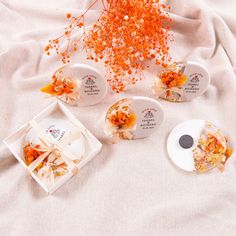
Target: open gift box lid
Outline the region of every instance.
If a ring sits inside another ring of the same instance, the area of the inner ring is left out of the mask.
[[[79,161],[76,165],[76,169],[79,170],[101,151],[102,145],[92,133],[84,127],[84,126],[60,101],[56,101],[41,112],[30,121],[28,122],[20,128],[13,134],[8,137],[3,141],[10,150],[17,160],[29,171],[32,176],[40,185],[46,192],[51,193],[56,190],[66,182],[75,174],[72,170],[68,170],[64,175],[59,177],[53,184],[48,184],[40,178],[35,171],[36,170],[28,168],[35,162],[37,162],[37,158],[31,165],[27,165],[24,155],[24,151],[23,149],[26,143],[35,143],[39,142],[38,137],[36,130],[32,127],[32,123],[35,123],[45,136],[47,136],[50,143],[59,145],[64,136],[69,135],[75,131],[77,131],[81,134],[79,138],[70,143],[64,147],[65,151],[72,154],[76,157],[77,156]]]

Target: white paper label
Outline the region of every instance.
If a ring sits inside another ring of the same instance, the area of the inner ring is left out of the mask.
[[[146,130],[150,129],[154,129],[156,127],[157,123],[156,119],[158,118],[156,116],[157,110],[153,108],[148,108],[142,111],[143,116],[140,124],[141,129]]]
[[[58,141],[58,142],[61,141],[61,140],[64,136],[66,132],[65,130],[60,128],[61,127],[58,127],[54,124],[52,124],[48,126],[45,131],[47,135],[48,135],[52,138]]]
[[[134,97],[133,100],[133,104],[135,112],[137,116],[137,121],[136,128],[133,133],[134,134],[134,138],[144,138],[149,136],[157,130],[162,123],[163,122],[164,114],[163,110],[160,104],[155,100],[150,98],[144,97]]]
[[[91,102],[99,100],[104,96],[104,89],[105,85],[104,84],[104,80],[101,80],[101,78],[97,78],[96,76],[92,75],[86,75],[80,80],[82,80],[81,93],[81,99],[83,100],[87,100]]]
[[[183,97],[183,101],[189,101],[201,95],[206,91],[208,87],[210,82],[210,78],[208,73],[206,69],[202,66],[196,63],[192,62],[188,62],[184,73],[187,77],[188,79],[184,86],[183,85],[184,92]]]

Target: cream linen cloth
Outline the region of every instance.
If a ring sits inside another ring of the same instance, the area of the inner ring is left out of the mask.
[[[172,44],[172,55],[177,60],[192,60],[202,63],[209,69],[212,80],[209,90],[201,97],[191,102],[178,104],[161,101],[166,115],[164,124],[155,134],[144,140],[122,141],[115,145],[109,145],[103,134],[104,115],[109,104],[126,95],[108,95],[104,102],[96,106],[84,108],[68,107],[104,144],[102,152],[80,171],[78,175],[49,197],[38,184],[27,175],[22,167],[1,142],[0,151],[0,236],[16,235],[33,236],[61,235],[96,236],[200,236],[236,236],[236,157],[235,152],[228,162],[225,172],[222,174],[217,171],[199,176],[179,170],[169,161],[166,149],[166,140],[170,130],[179,123],[188,119],[198,118],[209,120],[220,126],[231,139],[232,143],[236,142],[236,0],[172,0],[173,30],[176,42]],[[56,56],[48,57],[42,52],[47,40],[61,33],[66,23],[65,14],[69,12],[80,14],[90,1],[62,0],[0,0],[0,137],[1,141],[51,103],[54,100],[39,92],[39,88],[48,82],[52,73],[62,64]],[[127,96],[134,95],[144,95],[152,97],[151,88],[157,69],[152,71],[146,72],[146,80],[127,92]],[[96,6],[87,15],[87,25],[93,23],[99,15],[100,6]],[[84,55],[77,54],[75,60],[80,63],[86,62]],[[88,63],[99,68],[104,73],[103,65]]]

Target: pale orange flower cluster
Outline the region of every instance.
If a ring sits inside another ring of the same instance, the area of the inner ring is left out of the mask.
[[[201,157],[195,156],[194,159],[195,167],[198,172],[203,173],[208,171],[215,167],[217,167],[220,171],[224,171],[224,168],[227,161],[230,157],[232,153],[232,151],[228,143],[225,150],[222,144],[217,138],[210,134],[208,134],[208,138],[206,142],[204,143],[200,143],[199,146],[202,150],[204,154],[205,155],[199,156]],[[227,143],[227,138],[226,141]]]
[[[72,52],[77,50],[79,40],[71,42],[71,35],[75,29],[83,27],[84,29],[83,39],[89,59],[96,61],[103,60],[107,68],[107,79],[113,90],[118,92],[123,91],[131,84],[135,84],[138,80],[143,79],[143,75],[142,71],[148,67],[148,60],[154,59],[156,64],[165,67],[169,64],[170,60],[169,51],[169,43],[171,38],[170,29],[171,19],[167,11],[169,8],[158,0],[107,0],[105,5],[102,0],[104,8],[99,18],[90,31],[86,32],[83,23],[85,13],[99,0],[95,0],[87,10],[80,17],[72,17],[70,13],[66,16],[71,20],[71,24],[65,30],[64,35],[56,39],[50,41],[49,45],[44,49],[49,55],[52,48],[62,56],[62,61],[66,64],[69,60]],[[65,39],[68,41],[67,47],[64,51],[60,49],[61,42]]]
[[[182,74],[181,70],[180,70],[176,72],[174,71],[164,71],[164,72],[160,74],[160,78],[163,84],[164,84],[169,88],[177,87],[181,86],[186,82],[187,78]]]

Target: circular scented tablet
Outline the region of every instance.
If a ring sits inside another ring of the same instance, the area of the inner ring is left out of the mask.
[[[42,130],[42,132],[48,136],[52,141],[60,143],[64,138],[70,134],[75,130],[75,126],[70,122],[64,119],[58,118],[54,117],[56,118],[46,118],[39,122],[39,126]],[[84,140],[84,136],[78,134],[78,138],[74,140],[66,146],[65,146],[64,150],[69,152],[79,159],[82,157],[85,151]],[[40,145],[41,143],[38,132],[33,128],[31,128],[27,135],[25,137],[25,145],[30,143],[34,145]]]
[[[136,139],[145,138],[149,136],[157,130],[162,123],[164,118],[164,113],[162,107],[156,100],[150,98],[138,96],[137,97],[127,98],[121,100],[117,102],[109,108],[106,115],[105,132],[106,134],[111,136],[116,135],[123,139]]]
[[[210,83],[210,76],[207,69],[202,65],[195,62],[188,61],[187,63],[176,63],[171,65],[159,74],[157,78],[153,87],[153,92],[158,98],[162,98],[169,101],[175,102],[179,102],[190,101],[197,97],[201,96],[207,89]]]
[[[41,91],[57,97],[61,100],[71,105],[85,106],[94,105],[102,101],[107,93],[107,82],[98,70],[91,66],[83,64],[70,64],[62,67],[55,72],[52,79],[52,83],[48,85],[41,89]]]
[[[171,132],[168,138],[167,143],[167,148],[169,156],[172,161],[176,165],[180,168],[186,171],[196,171],[200,173],[206,172],[212,169],[217,168],[222,171],[224,168],[226,162],[231,154],[231,150],[225,137],[222,133],[216,126],[211,123],[204,120],[188,120],[176,126]]]

